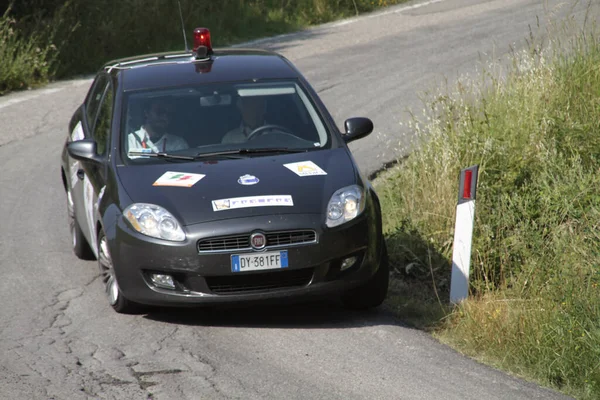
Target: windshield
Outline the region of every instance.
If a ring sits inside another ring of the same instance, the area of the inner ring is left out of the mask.
[[[318,150],[331,145],[329,132],[309,98],[296,81],[274,82],[238,82],[200,85],[195,87],[173,88],[131,93],[126,94],[124,112],[124,131],[121,136],[123,153],[126,161],[135,163],[142,162],[162,163],[177,160],[187,160],[204,156],[217,157],[222,153],[227,156],[238,151],[246,157],[272,153]]]

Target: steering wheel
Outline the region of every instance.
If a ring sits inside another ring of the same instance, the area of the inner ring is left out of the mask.
[[[264,134],[266,131],[276,129],[284,132],[289,134],[293,134],[288,129],[282,126],[278,125],[271,124],[267,124],[259,127],[253,130],[247,137],[248,141],[260,136]]]

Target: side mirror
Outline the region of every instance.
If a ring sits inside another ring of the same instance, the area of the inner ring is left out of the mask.
[[[346,132],[343,136],[345,142],[348,143],[355,140],[365,137],[370,134],[373,130],[373,124],[371,120],[367,118],[361,117],[356,117],[345,120],[345,128]]]
[[[84,139],[76,141],[70,142],[67,146],[67,151],[69,155],[73,158],[77,160],[86,161],[94,161],[99,162],[100,158],[97,154],[97,143],[92,139]]]

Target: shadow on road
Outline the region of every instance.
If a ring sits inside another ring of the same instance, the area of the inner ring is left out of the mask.
[[[429,330],[437,325],[441,319],[448,315],[452,310],[449,300],[452,263],[443,253],[451,252],[452,236],[449,236],[448,244],[449,248],[440,249],[430,241],[423,237],[417,229],[410,228],[411,224],[406,222],[395,232],[386,237],[390,259],[391,280],[387,303],[394,314],[401,318],[404,323],[423,330]]]
[[[426,330],[434,325],[449,312],[449,294],[451,263],[432,243],[424,238],[418,230],[408,228],[411,224],[403,224],[397,231],[387,236],[386,240],[390,257],[390,286],[387,300],[378,308],[365,311],[355,311],[345,308],[337,297],[328,297],[309,300],[270,300],[270,303],[262,302],[213,306],[170,307],[154,307],[144,310],[144,318],[165,323],[201,326],[280,328],[324,329],[382,325],[394,325],[413,329]]]
[[[211,307],[191,308],[157,308],[143,317],[151,320],[174,324],[201,326],[240,327],[254,327],[280,329],[320,329],[343,328],[380,325],[393,325],[409,327],[394,315],[385,304],[379,308],[367,311],[352,311],[345,308],[338,302],[334,301],[323,300],[306,303],[267,305]]]
[[[282,52],[303,45],[303,42],[313,39],[317,37],[327,35],[331,29],[326,26],[324,27],[315,27],[298,30],[291,30],[286,33],[272,37],[261,38],[238,44],[231,45],[234,48],[260,48],[275,52]]]

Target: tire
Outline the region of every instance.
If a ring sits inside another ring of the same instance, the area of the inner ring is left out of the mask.
[[[98,265],[102,282],[104,286],[104,290],[109,304],[116,312],[126,314],[134,314],[140,312],[142,308],[140,305],[129,300],[124,297],[121,292],[117,282],[111,255],[108,247],[108,243],[104,233],[101,229],[98,235]]]
[[[74,205],[72,198],[71,192],[67,190],[67,207],[71,240],[73,251],[77,257],[83,260],[94,260],[95,256],[80,226],[76,217]]]
[[[377,307],[382,304],[387,296],[389,283],[389,264],[387,248],[383,238],[382,253],[378,270],[364,285],[354,288],[343,294],[341,299],[343,304],[346,308],[357,310],[364,310]]]

